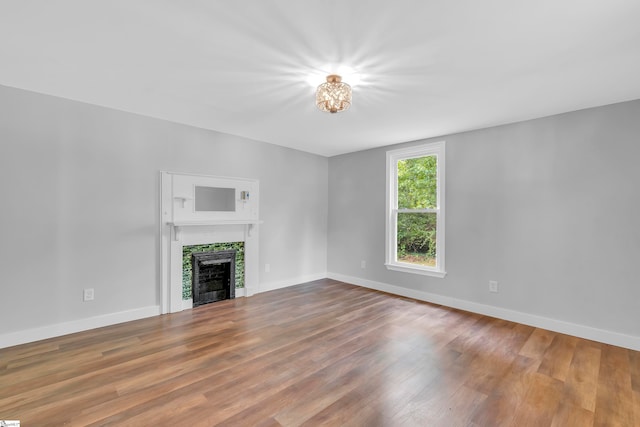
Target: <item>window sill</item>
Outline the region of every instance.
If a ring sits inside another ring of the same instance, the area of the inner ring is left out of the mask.
[[[438,270],[423,268],[415,266],[410,266],[407,264],[391,264],[387,263],[385,265],[388,270],[392,270],[397,271],[409,273],[430,276],[440,278],[444,278],[447,272]]]

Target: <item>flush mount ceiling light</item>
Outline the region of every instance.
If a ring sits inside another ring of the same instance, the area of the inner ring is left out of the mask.
[[[352,91],[350,85],[341,82],[341,76],[333,74],[326,77],[326,82],[318,86],[316,93],[316,104],[319,109],[326,112],[335,113],[346,110],[350,107],[352,98]]]

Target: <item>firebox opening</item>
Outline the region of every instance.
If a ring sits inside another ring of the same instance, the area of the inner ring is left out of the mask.
[[[243,241],[236,241],[238,242],[214,243],[191,245],[183,245],[182,270],[182,299],[191,302],[193,297],[192,286],[192,254],[200,252],[222,251],[229,250],[235,250],[235,278],[236,296],[238,293],[237,288],[244,288],[245,270],[245,260],[244,247],[245,245]],[[243,289],[239,292],[245,292]]]
[[[195,307],[200,305],[222,300],[235,298],[235,268],[236,250],[223,250],[221,251],[212,251],[192,253],[191,257],[192,269],[192,284],[193,306]]]

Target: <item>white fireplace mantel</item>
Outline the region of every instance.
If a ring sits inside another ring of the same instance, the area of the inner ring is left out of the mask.
[[[191,306],[182,300],[182,269],[183,247],[193,245],[215,243],[244,242],[245,262],[245,282],[244,296],[250,296],[258,292],[259,262],[258,256],[259,240],[259,225],[263,222],[258,219],[259,193],[259,182],[253,179],[221,177],[167,172],[161,172],[161,247],[160,262],[162,286],[161,299],[162,313],[168,313],[180,311]],[[212,209],[210,204],[204,209],[199,209],[196,197],[198,188],[213,187],[227,190],[224,202],[219,209]]]

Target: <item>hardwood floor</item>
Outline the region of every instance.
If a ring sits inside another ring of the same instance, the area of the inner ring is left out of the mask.
[[[243,298],[218,302],[179,313],[141,320],[0,350],[0,419],[19,419],[24,426],[216,426],[319,426],[640,426],[640,353],[548,331],[369,290],[327,279]]]

